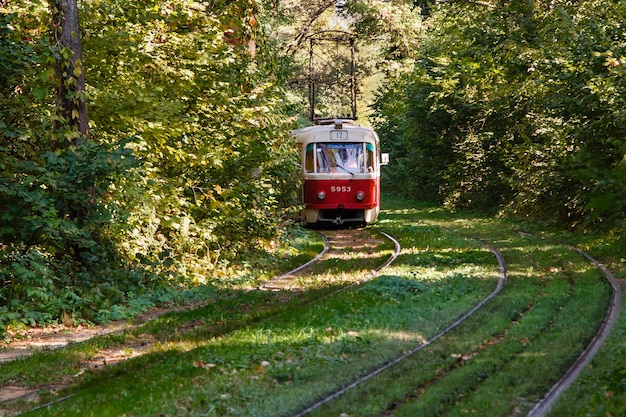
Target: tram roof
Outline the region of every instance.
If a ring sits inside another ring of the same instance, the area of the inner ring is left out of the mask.
[[[378,143],[379,139],[375,131],[370,128],[354,124],[352,120],[346,119],[324,119],[324,121],[318,124],[294,130],[291,135],[299,142],[318,141],[348,142],[353,141],[369,141]],[[345,131],[345,137],[343,134]]]

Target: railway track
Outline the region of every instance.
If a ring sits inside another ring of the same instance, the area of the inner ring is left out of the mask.
[[[362,385],[406,361],[411,357],[429,347],[445,336],[473,315],[488,302],[498,295],[504,289],[507,279],[507,268],[505,258],[499,250],[491,246],[487,245],[498,261],[500,273],[498,284],[494,291],[443,330],[431,338],[408,351],[390,360],[337,389],[328,393],[289,417],[301,417],[311,415],[327,415],[330,411],[334,412],[341,407],[322,408],[327,404],[335,401],[340,402],[339,398],[352,391],[357,391],[353,396],[353,401],[363,401],[355,398],[367,398],[365,392],[369,393],[377,388],[371,388],[378,383],[373,381],[369,387],[363,388],[363,393],[358,393],[358,389]],[[582,350],[549,390],[536,401],[526,416],[531,417],[542,417],[546,415],[562,394],[575,380],[583,369],[591,360],[607,337],[618,316],[622,297],[621,285],[612,273],[603,265],[589,255],[577,249],[573,249],[601,270],[611,288],[612,293],[610,302],[601,326],[590,341]],[[419,395],[409,394],[403,399],[393,402],[384,412],[375,415],[382,417],[395,415],[396,408],[401,407],[408,402],[414,402],[428,387],[438,383],[450,374],[466,364],[474,357],[494,344],[502,343],[502,340],[494,340],[470,351],[462,352],[456,354],[460,359],[452,366],[434,379],[428,381],[418,389]],[[515,358],[510,357],[499,365],[506,366]],[[406,413],[398,415],[427,415],[417,411],[417,414]],[[528,305],[525,311],[520,312],[520,316],[534,307]],[[524,348],[515,354],[524,355]],[[341,415],[352,415],[349,411]],[[531,343],[527,339],[524,344]],[[570,293],[575,290],[570,288]],[[381,387],[381,391],[387,388]],[[469,391],[478,390],[473,388]]]
[[[347,232],[343,229],[320,234],[324,242],[324,248],[319,254],[309,261],[279,276],[261,284],[256,290],[273,291],[297,290],[301,283],[297,282],[298,277],[306,276],[313,273],[317,264],[321,263],[325,256],[332,258],[340,257],[346,251],[361,251],[370,255],[378,251],[377,247],[382,241],[361,230]],[[26,344],[22,344],[16,349],[3,349],[0,356],[0,364],[26,358],[34,352],[62,349],[71,344],[74,345],[86,342],[99,336],[114,337],[118,334],[129,332],[141,326],[118,325],[107,325],[105,329],[101,331],[91,328],[82,336],[79,331],[74,334],[45,334],[40,340],[31,338],[27,345],[36,347],[29,349]],[[28,388],[22,388],[18,386],[0,387],[0,391],[4,390],[6,394],[0,396],[0,416],[14,415],[2,406],[20,400],[32,400],[45,391],[57,391],[67,388],[64,383],[48,384],[44,387]],[[380,234],[394,244],[394,248],[386,259],[353,282],[339,285],[337,289],[306,301],[301,306],[309,305],[371,279],[377,275],[381,269],[393,262],[400,252],[400,245],[394,238],[384,232]],[[84,369],[104,369],[107,365],[122,362],[127,359],[105,355],[95,362],[90,360]],[[78,395],[74,393],[46,403],[29,410],[31,412],[43,409],[70,399]],[[150,352],[150,345],[157,341],[142,341],[142,351],[139,355]],[[217,332],[222,336],[242,326],[229,326],[224,332]],[[275,312],[265,316],[264,320],[283,313],[279,307]],[[291,296],[280,300],[285,303],[291,300]],[[359,234],[359,238],[352,238],[353,233]]]
[[[351,250],[354,248],[349,243],[345,243],[346,235],[344,230],[337,230],[333,231],[319,232],[324,242],[324,248],[316,257],[292,270],[281,275],[262,284],[261,288],[269,290],[282,290],[288,288],[292,288],[297,282],[299,277],[310,274],[310,269],[313,265],[321,260],[331,249],[331,241],[334,242],[336,247],[339,242],[339,253],[347,247]],[[337,291],[344,291],[349,288],[363,283],[373,278],[384,268],[392,263],[400,253],[401,249],[400,243],[390,235],[384,232],[379,233],[394,244],[394,248],[389,257],[379,265],[373,268],[371,272],[366,274],[351,284],[342,288]],[[358,245],[374,249],[375,244],[381,243],[371,238],[367,238]],[[331,292],[328,296],[335,294],[337,292]],[[362,232],[356,231],[358,234]]]
[[[567,390],[578,377],[582,371],[589,363],[605,341],[617,320],[622,299],[622,287],[614,275],[608,268],[588,254],[578,249],[574,249],[601,270],[609,283],[612,290],[611,301],[601,327],[587,346],[572,365],[532,409],[527,415],[527,417],[542,417],[546,415],[558,400],[565,390]]]
[[[498,267],[498,281],[492,291],[433,335],[394,356],[373,364],[364,372],[358,372],[356,376],[304,405],[300,404],[297,411],[284,414],[292,417],[338,415],[362,415],[350,412],[351,404],[366,398],[375,402],[375,392],[385,395],[384,391],[389,390],[387,374],[401,375],[421,366],[427,356],[449,357],[440,361],[434,376],[417,382],[402,396],[387,401],[387,405],[371,416],[412,415],[427,415],[416,411],[421,403],[443,401],[429,395],[429,391],[473,367],[480,368],[477,360],[492,351],[511,345],[514,349],[501,358],[497,358],[491,368],[475,371],[475,375],[489,375],[469,383],[464,379],[465,391],[453,389],[459,396],[457,403],[484,389],[483,382],[492,378],[497,380],[496,368],[512,368],[519,357],[536,355],[531,348],[548,338],[552,328],[558,327],[558,318],[551,319],[541,327],[516,338],[509,337],[519,329],[526,326],[525,319],[540,309],[545,283],[533,284],[538,293],[528,298],[512,296],[520,289],[520,277],[516,276],[513,281],[515,287],[503,295],[509,272],[507,264],[508,255],[514,260],[514,269],[519,269],[520,257],[514,258],[514,244],[507,247],[483,246],[495,257]],[[287,273],[261,284],[258,289],[264,292],[288,295],[278,299],[286,303],[314,286],[310,277],[330,279],[332,289],[306,299],[299,307],[304,310],[345,293],[359,293],[361,286],[376,277],[401,254],[400,242],[387,233],[380,235],[393,242],[394,250],[386,249],[381,253],[382,238],[370,235],[357,241],[351,236],[363,231],[331,231],[325,235],[325,249],[313,260]],[[621,299],[621,286],[607,268],[583,252],[584,257],[602,270],[612,289],[611,305],[607,310],[603,325],[552,386],[541,394],[522,400],[517,415],[523,410],[529,410],[527,417],[544,416],[563,392],[591,359],[606,337],[616,319]],[[345,263],[347,252],[354,260],[354,268],[362,272],[350,280],[325,277],[323,269],[333,262]],[[567,309],[577,289],[574,279],[567,273],[567,278],[562,282],[563,294],[555,293],[549,297],[561,299],[558,309]],[[448,350],[446,343],[485,331],[485,335],[466,350]],[[479,323],[494,319],[498,314],[511,315],[510,323],[499,330],[484,330]],[[77,392],[43,405],[35,410],[41,410],[75,397]],[[243,322],[238,326],[230,326],[218,334],[222,337],[251,324]],[[552,270],[542,264],[546,261],[527,256],[537,269]],[[262,320],[269,320],[284,313],[278,308],[273,313],[262,316]]]
[[[392,359],[361,376],[352,382],[334,391],[298,412],[290,417],[302,417],[310,413],[325,404],[335,399],[365,382],[386,371],[434,343],[439,339],[461,324],[495,296],[502,291],[506,283],[506,263],[501,253],[491,246],[485,245],[496,257],[499,267],[499,276],[498,283],[494,291],[480,301],[467,312],[457,319],[444,329],[423,343],[416,346],[403,354]]]

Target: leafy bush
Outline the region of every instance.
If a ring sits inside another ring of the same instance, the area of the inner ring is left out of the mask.
[[[499,2],[490,6],[459,2],[443,5],[428,18],[431,31],[424,33],[413,71],[401,76],[382,91],[375,107],[382,113],[377,128],[383,137],[383,146],[391,149],[393,163],[387,169],[388,187],[408,197],[420,196],[452,207],[506,213],[563,226],[591,225],[597,222],[619,225],[625,217],[625,195],[624,156],[626,152],[626,125],[623,114],[626,46],[623,41],[625,5],[609,0],[589,0],[572,5],[568,2],[554,2],[545,7],[535,2]]]
[[[49,16],[46,5],[29,1],[12,3],[2,15],[0,50],[3,68],[0,133],[0,295],[6,307],[0,311],[0,324],[39,323],[66,318],[96,320],[128,317],[152,305],[170,288],[205,282],[215,275],[226,274],[237,256],[280,235],[294,199],[296,158],[290,140],[290,107],[281,86],[285,73],[256,19],[262,13],[254,2],[226,2],[202,5],[188,0],[148,1],[80,2],[82,46],[89,104],[90,137],[79,140],[71,124],[56,115],[54,93],[57,81],[52,67],[59,51],[46,36]]]

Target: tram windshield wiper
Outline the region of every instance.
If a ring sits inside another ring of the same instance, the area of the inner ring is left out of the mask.
[[[337,163],[334,165],[339,168],[340,168],[346,172],[350,173],[352,176],[353,178],[355,174],[350,170],[342,166],[341,164]]]

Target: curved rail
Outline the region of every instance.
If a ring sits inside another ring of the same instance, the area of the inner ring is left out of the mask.
[[[446,334],[458,326],[503,290],[506,283],[507,277],[507,272],[506,263],[501,253],[493,247],[485,244],[484,246],[493,253],[498,262],[499,268],[499,279],[495,290],[482,300],[471,309],[430,339],[407,352],[385,363],[381,366],[366,374],[360,377],[351,383],[335,391],[320,399],[303,410],[291,415],[291,417],[301,417],[311,412],[375,376],[381,373],[427,347]],[[394,241],[399,248],[399,243],[389,236],[385,235]],[[384,268],[380,266],[379,270]],[[385,264],[386,267],[390,262]]]
[[[591,360],[605,341],[618,317],[622,298],[622,287],[611,271],[598,261],[586,253],[576,248],[572,248],[577,252],[601,269],[612,288],[613,292],[611,302],[603,323],[591,342],[574,363],[563,376],[534,407],[527,415],[527,417],[544,417],[560,397],[563,392],[576,380],[583,369]]]
[[[284,273],[279,276],[272,279],[264,283],[257,288],[261,289],[272,290],[276,290],[280,288],[277,284],[285,280],[290,276],[297,273],[313,264],[318,261],[329,251],[330,247],[330,243],[327,237],[322,233],[318,231],[318,233],[322,238],[324,242],[324,246],[323,250],[319,253],[312,259],[290,271]]]
[[[308,305],[334,295],[351,287],[357,285],[373,278],[385,267],[395,260],[400,253],[401,247],[398,241],[386,233],[380,232],[394,243],[395,248],[392,254],[388,259],[365,278],[362,280],[323,296],[309,302],[303,305]],[[312,259],[296,268],[268,281],[258,288],[275,289],[270,285],[285,279],[291,275],[301,271],[318,261],[329,251],[331,246],[328,238],[323,233],[319,232],[324,242],[324,249]],[[31,412],[43,409],[52,405],[60,403],[75,397],[78,393],[71,394],[40,405],[28,410],[23,410],[20,412]]]
[[[362,279],[340,289],[322,298],[325,298],[331,295],[334,295],[347,290],[355,286],[360,285],[376,277],[380,272],[384,268],[392,263],[399,255],[401,250],[401,246],[399,242],[394,238],[388,234],[381,231],[380,233],[386,237],[394,243],[394,250],[391,255],[387,260],[368,275]]]
[[[324,240],[325,248],[316,257],[294,269],[268,281],[261,285],[260,287],[268,290],[274,290],[279,288],[278,283],[285,280],[290,276],[301,271],[307,267],[320,260],[323,255],[327,253],[330,248],[330,243],[327,237],[322,232],[318,232]],[[364,278],[351,284],[341,288],[326,295],[314,301],[319,301],[319,300],[346,290],[352,287],[363,283],[377,276],[381,270],[393,262],[399,254],[401,250],[401,246],[397,240],[388,234],[381,231],[380,233],[394,243],[394,250],[389,258],[382,264]]]
[[[388,260],[380,266],[370,274],[367,279],[369,279],[374,276],[378,275],[381,270],[392,263],[396,259],[399,254],[401,250],[401,246],[399,242],[393,237],[386,233],[381,231],[380,233],[386,237],[394,243],[394,251]]]
[[[267,282],[266,284],[283,279],[288,276],[296,273],[316,262],[325,254],[327,253],[330,248],[330,243],[327,237],[322,233],[318,231],[319,234],[322,238],[324,242],[324,249],[317,255],[312,259],[305,263],[292,270],[285,273]]]

